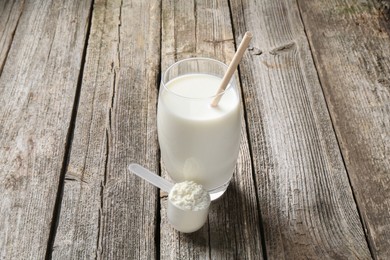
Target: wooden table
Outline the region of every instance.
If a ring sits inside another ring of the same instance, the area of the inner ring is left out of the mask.
[[[160,259],[263,259],[390,259],[390,2],[377,0],[320,0],[201,0],[197,1],[157,0],[115,0],[53,1],[1,0],[0,8],[0,259]],[[161,72],[177,60],[197,56],[211,57],[229,63],[246,30],[254,32],[254,37],[239,67],[244,113],[242,144],[234,177],[226,194],[212,205],[207,223],[200,231],[185,235],[171,228],[166,219],[167,195],[129,173],[125,167],[135,161],[167,177],[161,166],[156,127],[156,106]]]

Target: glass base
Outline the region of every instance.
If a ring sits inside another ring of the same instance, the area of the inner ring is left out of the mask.
[[[230,183],[230,180],[228,181],[222,185],[218,187],[208,191],[210,195],[211,201],[213,201],[219,198],[224,194],[228,187]]]

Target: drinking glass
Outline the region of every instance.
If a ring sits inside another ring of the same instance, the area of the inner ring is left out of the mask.
[[[191,58],[176,62],[167,69],[162,75],[158,102],[157,125],[160,148],[163,163],[169,175],[174,182],[181,182],[187,180],[192,180],[204,186],[209,192],[212,200],[221,196],[226,190],[233,175],[239,151],[241,128],[241,117],[240,93],[234,76],[222,94],[221,100],[215,108],[210,105],[216,94],[223,77],[228,67],[227,65],[217,60],[206,58]]]

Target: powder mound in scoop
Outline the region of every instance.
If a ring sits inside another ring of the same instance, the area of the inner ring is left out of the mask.
[[[210,203],[210,198],[209,194],[203,187],[203,186],[192,181],[184,181],[174,185],[169,194],[169,200],[176,206],[184,210],[194,210],[194,211],[206,209]]]

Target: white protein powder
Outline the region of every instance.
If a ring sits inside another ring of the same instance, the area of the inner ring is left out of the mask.
[[[174,185],[169,194],[169,198],[173,204],[180,208],[184,210],[193,210],[195,211],[204,209],[208,207],[210,203],[210,197],[207,191],[203,187],[203,186],[196,183],[192,181],[184,181]]]
[[[168,220],[177,231],[188,233],[193,232],[201,228],[207,220],[208,210],[211,202],[209,193],[200,185],[192,181],[185,181],[180,183],[175,184],[171,190],[168,197],[168,208],[167,212]]]

